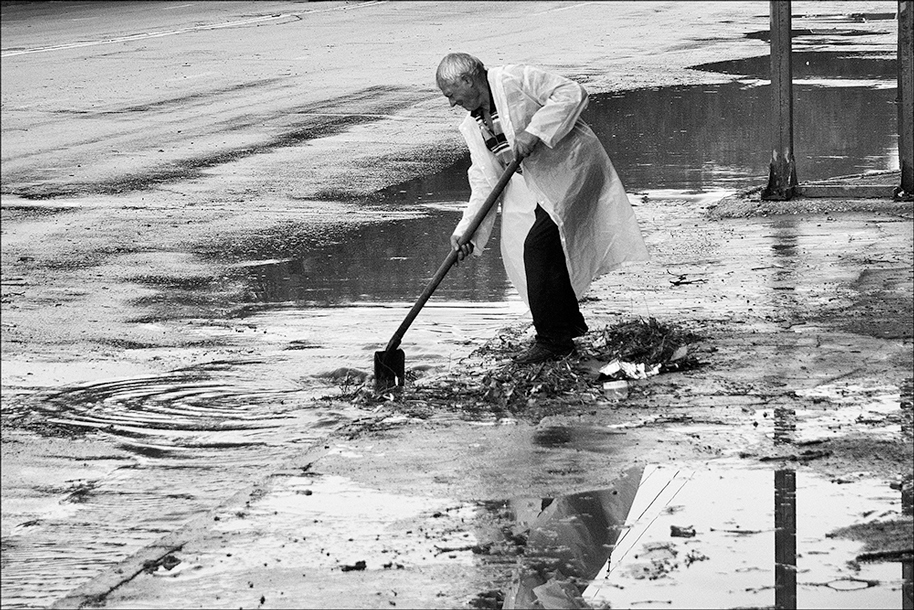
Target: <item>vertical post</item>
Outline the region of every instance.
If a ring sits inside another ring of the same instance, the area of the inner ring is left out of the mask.
[[[761,198],[771,200],[788,200],[795,194],[797,181],[793,144],[792,66],[791,61],[791,0],[770,0],[770,52],[772,97],[774,106],[773,148],[768,185],[762,192]]]
[[[792,470],[779,470],[774,473],[775,479],[775,609],[797,609],[796,566],[796,472]]]
[[[898,87],[897,92],[898,104],[899,158],[901,173],[901,183],[895,190],[896,197],[911,200],[914,196],[914,0],[898,0]]]

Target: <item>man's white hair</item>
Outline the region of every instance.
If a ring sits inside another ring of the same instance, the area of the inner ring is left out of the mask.
[[[473,56],[466,53],[450,53],[442,59],[437,69],[436,76],[437,83],[440,85],[457,82],[461,77],[467,77],[473,80],[480,79],[485,72],[485,67],[481,60]]]

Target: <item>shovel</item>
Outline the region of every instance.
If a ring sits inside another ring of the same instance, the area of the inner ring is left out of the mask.
[[[405,374],[405,354],[399,347],[404,334],[456,260],[459,254],[457,250],[452,249],[424,290],[388,343],[384,351],[375,352],[374,359],[375,389],[381,391],[397,386],[403,386]],[[516,159],[506,169],[458,242],[461,247],[468,243],[488,213],[519,166],[522,160]]]

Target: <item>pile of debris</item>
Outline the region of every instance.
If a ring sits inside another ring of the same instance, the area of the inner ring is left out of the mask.
[[[394,403],[397,409],[419,416],[435,409],[492,415],[503,411],[518,416],[536,404],[539,410],[553,403],[557,410],[570,403],[587,404],[601,399],[618,400],[625,397],[630,381],[666,372],[687,370],[700,366],[692,347],[702,339],[699,335],[671,324],[664,324],[653,318],[639,319],[590,332],[579,340],[576,353],[561,360],[531,365],[515,365],[511,359],[525,347],[523,333],[507,330],[469,356],[458,372],[410,379],[404,388],[377,393],[366,384],[341,397],[357,404],[368,405],[384,402]]]

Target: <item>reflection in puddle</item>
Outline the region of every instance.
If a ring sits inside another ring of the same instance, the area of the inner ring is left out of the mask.
[[[826,384],[807,389],[797,389],[797,396],[810,398],[815,403],[821,404],[821,408],[796,409],[776,407],[757,410],[754,415],[755,425],[777,444],[788,444],[800,446],[810,446],[835,438],[842,438],[851,428],[858,434],[865,434],[870,438],[896,439],[902,431],[901,396],[896,386],[874,387],[864,387],[853,385]]]
[[[791,55],[792,67],[792,76],[795,82],[816,79],[870,80],[893,81],[897,78],[897,62],[895,57],[886,57],[863,53],[843,51],[793,51]],[[695,68],[707,71],[752,76],[762,79],[770,80],[770,59],[767,55],[703,64]],[[830,35],[867,35],[870,33],[860,30],[829,30]],[[768,30],[751,34],[747,37],[768,41]],[[797,30],[794,35],[802,36],[812,34],[811,30]]]
[[[911,563],[854,561],[861,553],[861,543],[836,537],[833,532],[848,525],[875,521],[909,527],[910,499],[903,507],[901,494],[863,475],[854,481],[830,481],[807,472],[729,469],[687,471],[671,467],[648,466],[636,487],[625,477],[614,488],[553,499],[512,500],[517,525],[526,528],[527,543],[505,598],[505,608],[668,607],[910,607]]]
[[[508,502],[520,524],[528,525],[523,555],[519,560],[509,589],[505,595],[504,608],[569,608],[580,607],[581,595],[590,580],[596,576],[609,557],[620,536],[635,498],[643,468],[632,468],[613,488],[543,500],[515,500]]]
[[[692,192],[724,187],[738,189],[764,184],[770,159],[759,151],[769,139],[773,119],[769,86],[732,83],[718,86],[687,86],[625,92],[604,96],[594,96],[585,118],[604,143],[626,187],[631,191],[651,189],[679,189]],[[794,84],[794,130],[797,170],[801,181],[890,169],[898,164],[894,154],[896,113],[893,89],[868,86],[832,87]]]

